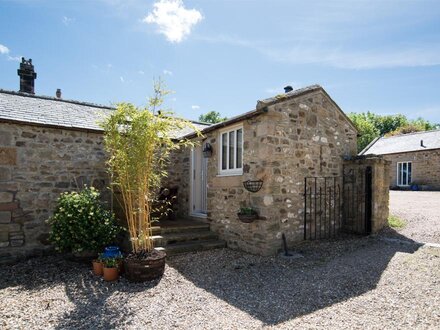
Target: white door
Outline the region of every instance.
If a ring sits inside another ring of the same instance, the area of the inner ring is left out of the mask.
[[[207,204],[207,159],[203,157],[202,146],[194,147],[192,151],[191,185],[191,203],[190,201],[191,214],[194,216],[206,216]]]

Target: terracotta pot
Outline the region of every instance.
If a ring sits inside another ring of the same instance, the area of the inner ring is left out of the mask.
[[[103,274],[103,263],[101,261],[97,260],[93,260],[92,265],[93,263],[93,272],[95,275],[102,276]]]
[[[118,279],[119,277],[119,272],[117,267],[111,268],[103,267],[103,277],[105,281],[114,281]]]
[[[125,277],[132,282],[141,282],[150,281],[159,278],[163,275],[165,268],[165,263],[166,253],[163,251],[154,251],[154,255],[150,258],[144,259],[134,259],[129,258],[124,260]]]

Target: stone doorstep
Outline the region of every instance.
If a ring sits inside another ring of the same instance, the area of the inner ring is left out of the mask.
[[[174,244],[171,244],[164,247],[158,247],[154,249],[164,251],[167,253],[167,256],[170,256],[182,253],[194,252],[203,251],[214,249],[222,248],[226,247],[226,242],[219,240],[210,240],[206,241],[182,242]]]
[[[192,231],[177,233],[172,233],[160,235],[156,235],[152,237],[155,246],[162,246],[182,242],[198,241],[209,240],[213,240],[218,239],[218,236],[214,233],[208,230],[204,231]]]

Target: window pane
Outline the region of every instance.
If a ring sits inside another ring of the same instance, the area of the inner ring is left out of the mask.
[[[229,169],[233,169],[236,167],[234,166],[235,160],[234,162],[235,156],[234,150],[235,142],[235,131],[231,131],[233,132],[229,132]]]
[[[242,136],[243,134],[242,129],[238,129],[240,130],[237,130],[237,135],[236,154],[236,160],[237,168],[242,168]]]
[[[397,180],[398,182],[397,183],[398,185],[402,185],[402,163],[398,163],[398,167]]]
[[[410,184],[412,180],[412,164],[410,161],[408,164],[408,184]]]
[[[222,136],[222,151],[221,156],[222,170],[226,170],[227,168],[227,133],[223,133]]]
[[[403,171],[402,169],[403,175],[402,180],[402,184],[405,185],[407,184],[407,163],[403,163]]]

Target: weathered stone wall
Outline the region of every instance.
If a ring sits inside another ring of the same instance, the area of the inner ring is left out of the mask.
[[[420,185],[427,186],[428,189],[440,190],[440,149],[434,149],[436,150],[431,150],[384,155],[383,157],[391,162],[390,173],[390,186],[394,188],[397,187],[397,162],[412,162],[412,181]]]
[[[390,162],[379,156],[374,157],[358,158],[344,162],[345,177],[352,170],[359,181],[360,189],[366,189],[365,174],[368,166],[371,168],[371,179],[372,194],[371,203],[372,207],[371,212],[371,233],[377,233],[387,225],[387,221],[389,214],[389,195],[390,173]],[[347,192],[343,195],[351,200],[347,202],[352,210],[357,208],[358,212],[354,211],[350,212],[355,219],[351,219],[354,223],[361,224],[365,221],[365,205],[366,199],[363,191],[359,193],[363,196],[359,198],[355,193],[355,198],[351,199]],[[360,232],[363,233],[363,225]],[[350,187],[355,189],[358,187]]]
[[[105,169],[105,157],[102,134],[82,131],[49,128],[0,122],[0,262],[8,262],[21,257],[38,254],[48,248],[47,235],[48,227],[45,221],[50,217],[60,193],[76,189],[77,185],[92,184],[98,188],[108,187],[108,179]],[[104,199],[109,201],[109,192],[104,190]]]
[[[218,176],[219,131],[215,131],[207,134],[207,141],[213,146],[214,152],[208,163],[208,216],[212,229],[227,241],[229,247],[241,249],[255,254],[270,255],[281,249],[281,234],[285,233],[289,245],[303,239],[303,192],[304,176],[335,176],[342,174],[343,158],[356,155],[356,132],[330,99],[319,90],[300,97],[270,106],[268,112],[249,120],[243,121],[244,135],[244,174],[236,176]],[[251,206],[257,209],[263,220],[258,220],[250,224],[240,222],[237,217],[237,213],[242,206]],[[262,189],[256,193],[249,193],[243,187],[242,182],[248,180],[262,179],[264,183]]]

